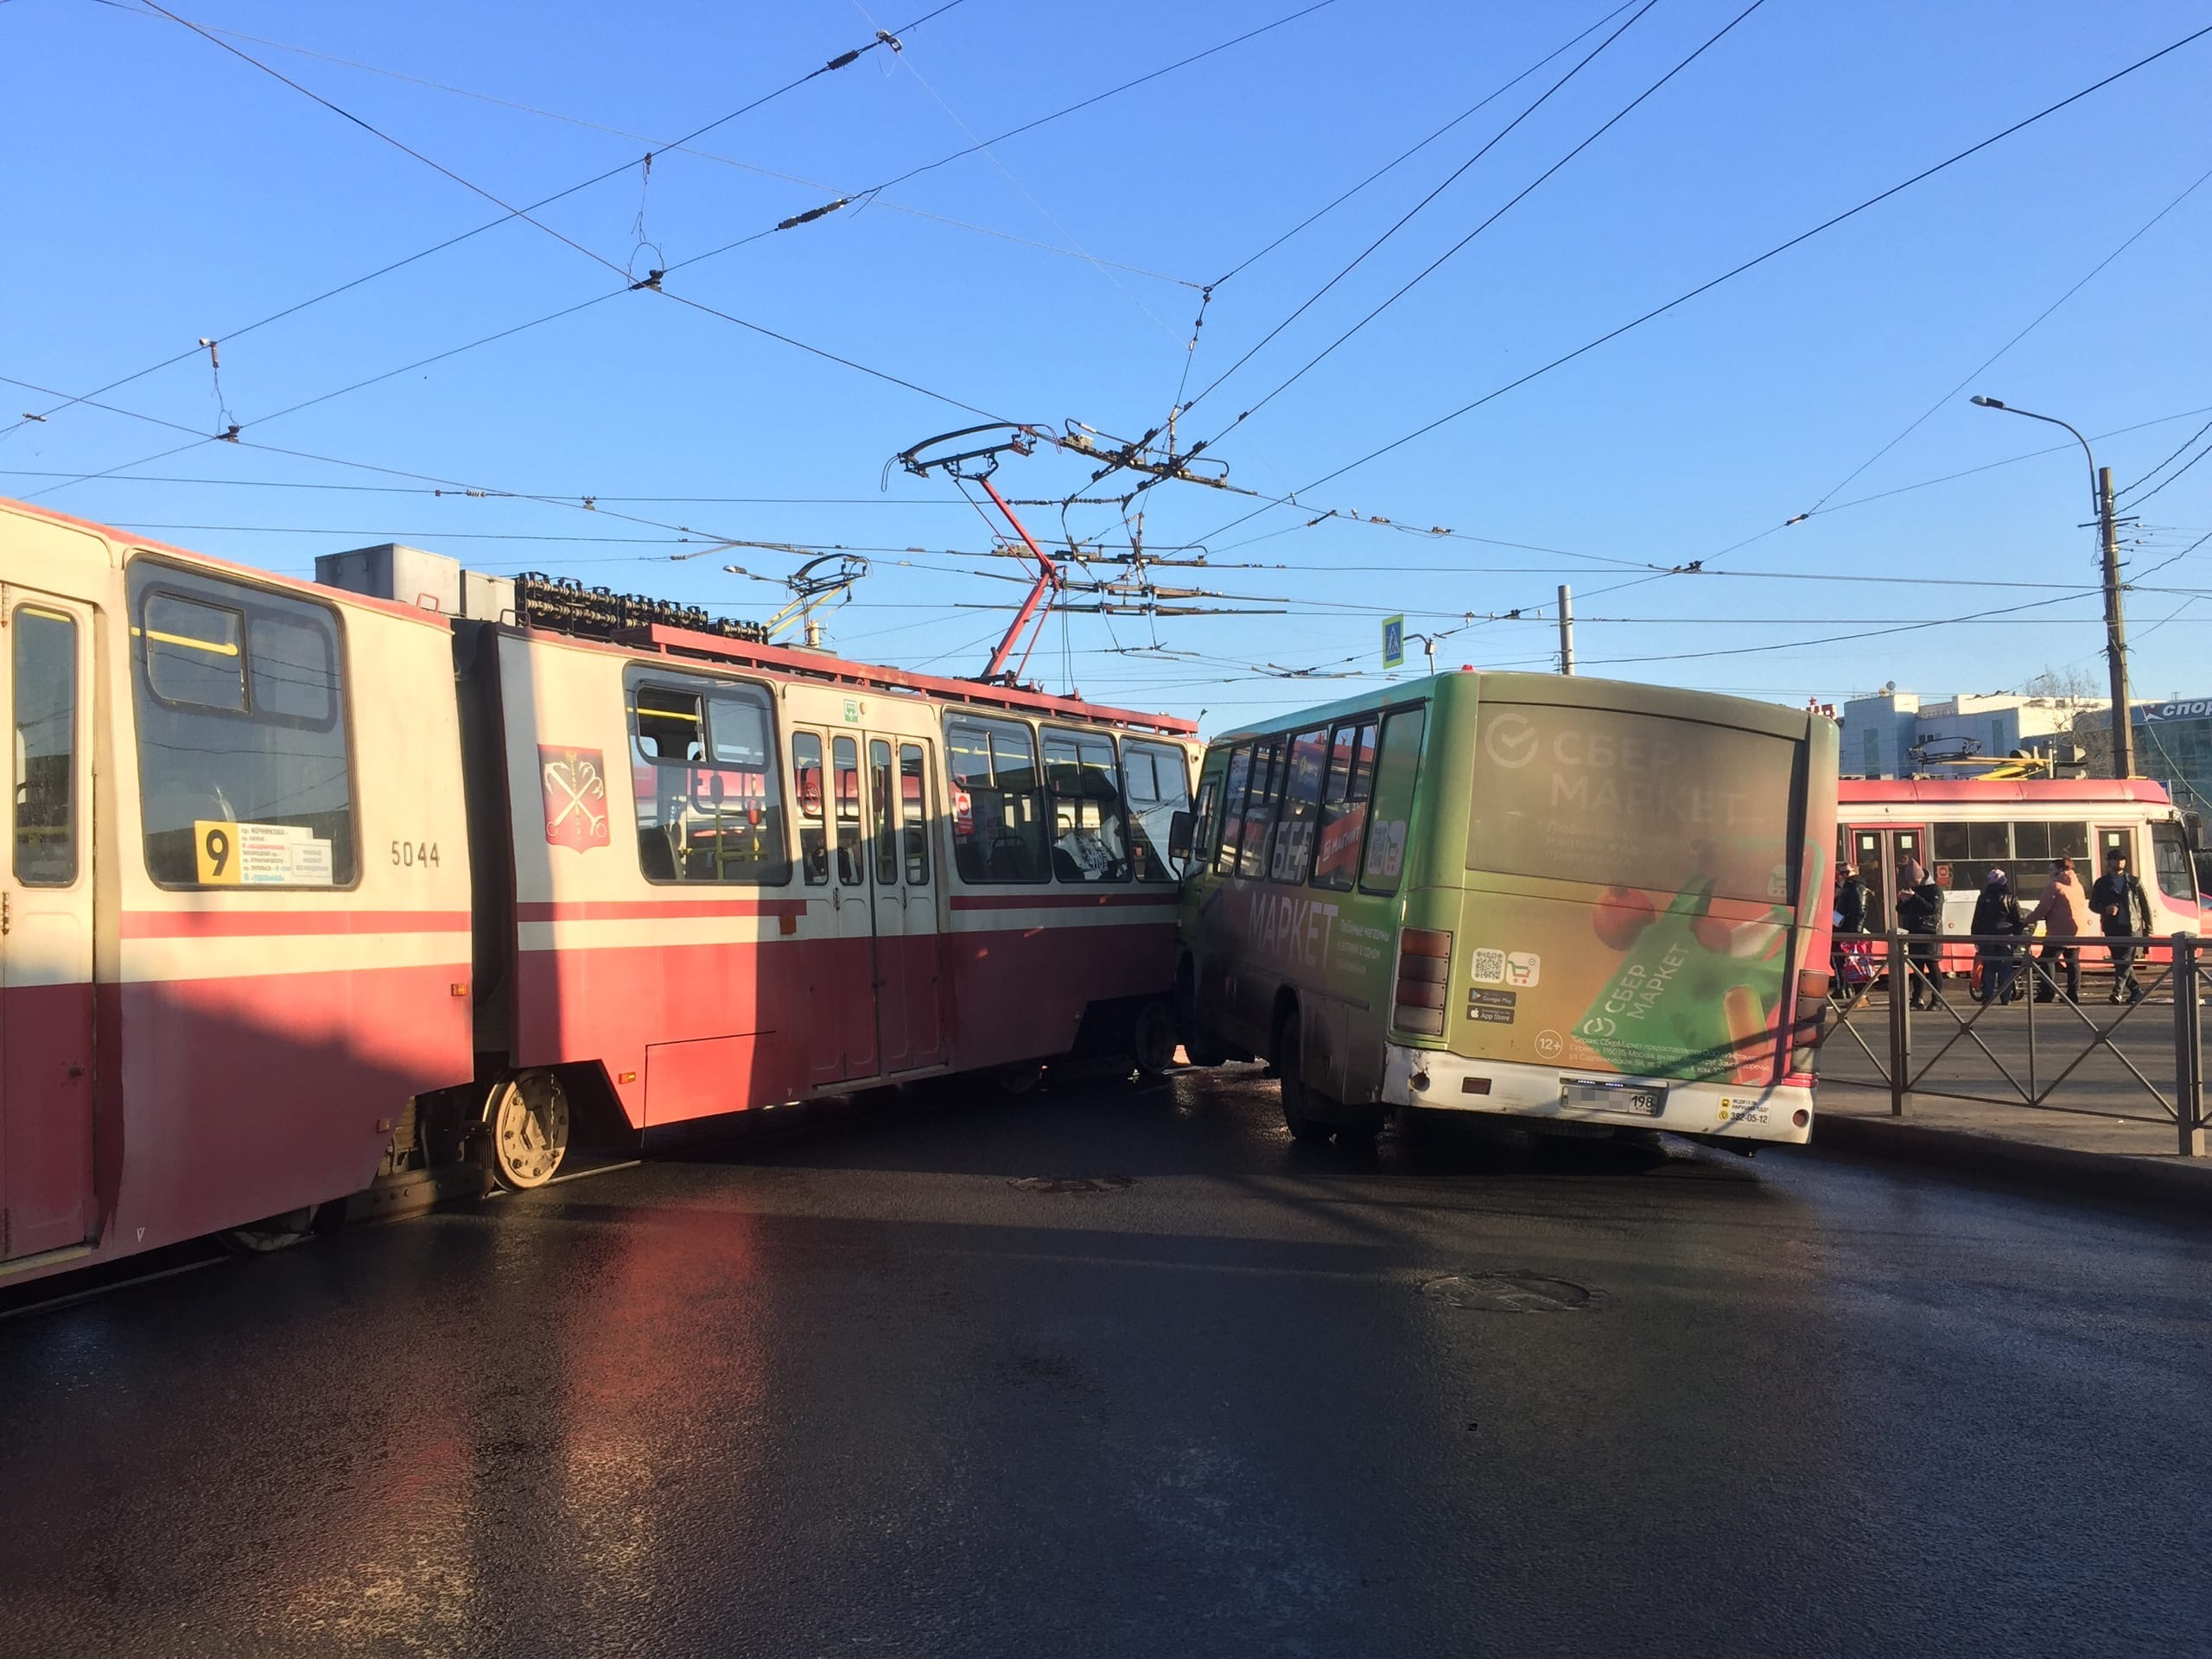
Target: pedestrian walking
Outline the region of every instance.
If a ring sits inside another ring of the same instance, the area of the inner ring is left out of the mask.
[[[1897,919],[1900,929],[1912,938],[1907,948],[1912,1008],[1937,1006],[1942,1001],[1941,987],[1946,976],[1941,963],[1940,936],[1943,906],[1942,890],[1929,876],[1917,861],[1908,858],[1900,864],[1897,874]]]
[[[2072,1004],[2080,1000],[2080,939],[2088,932],[2089,908],[2088,898],[2069,857],[2054,859],[2050,880],[2035,909],[2024,918],[2030,926],[2039,920],[2044,926],[2044,936],[2035,954],[2035,999],[2039,1002],[2052,1001],[2057,993],[2053,959],[2063,967],[2066,980],[2065,998]]]
[[[2003,869],[1993,868],[1987,874],[1983,891],[1978,899],[1970,931],[1978,938],[1977,950],[1981,961],[1982,978],[1980,1000],[1985,1004],[2012,1001],[2013,982],[2018,969],[2018,945],[2012,942],[2023,931],[2024,923],[2018,904]]]
[[[1869,889],[1856,867],[1846,867],[1836,892],[1834,931],[1840,934],[1860,935],[1866,931]]]
[[[2115,851],[2107,854],[2105,872],[2090,892],[2089,906],[2097,917],[2103,934],[2111,941],[2148,936],[2152,923],[2148,901],[2139,880],[2129,873],[2126,856]],[[2134,976],[2134,963],[2141,946],[2114,942],[2107,945],[2113,972],[2113,987],[2107,1001],[2113,1003],[2139,1001],[2142,994]]]

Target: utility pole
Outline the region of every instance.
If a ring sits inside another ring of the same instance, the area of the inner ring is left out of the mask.
[[[2112,703],[2111,721],[2114,777],[2123,779],[2133,778],[2134,767],[2124,616],[2112,474],[2109,467],[2098,469],[2098,512],[2102,554],[2102,570],[2107,639],[2108,669]]]
[[[1560,584],[1558,588],[1558,622],[1560,645],[1560,671],[1563,676],[1572,676],[1575,672],[1571,585]]]
[[[2082,446],[2090,469],[2094,506],[2100,534],[2107,626],[2113,777],[2120,779],[2132,778],[2134,769],[2118,542],[2110,469],[2097,467],[2088,440],[2067,421],[2011,406],[2002,401],[1977,394],[1968,399],[1974,405],[2059,425],[2071,434]]]

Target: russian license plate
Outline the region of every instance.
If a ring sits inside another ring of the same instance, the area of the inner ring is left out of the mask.
[[[1561,1106],[1567,1110],[1596,1110],[1655,1117],[1663,1115],[1667,1094],[1664,1087],[1627,1082],[1598,1082],[1568,1079],[1561,1082]]]

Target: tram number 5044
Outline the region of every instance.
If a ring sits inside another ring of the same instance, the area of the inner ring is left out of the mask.
[[[410,842],[402,840],[394,840],[391,844],[391,861],[394,867],[411,868],[420,865],[438,868],[441,861],[438,844],[433,842]]]

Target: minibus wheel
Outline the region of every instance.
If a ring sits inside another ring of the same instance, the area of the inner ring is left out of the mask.
[[[560,1167],[569,1139],[570,1107],[559,1079],[550,1071],[533,1069],[495,1087],[486,1113],[494,1171],[501,1185],[512,1190],[527,1190],[544,1185]]]
[[[1281,1108],[1285,1123],[1294,1141],[1308,1143],[1328,1140],[1335,1126],[1313,1115],[1319,1102],[1302,1077],[1302,1031],[1300,1012],[1294,1007],[1286,1012],[1277,1029],[1274,1056],[1280,1077]]]
[[[1136,1014],[1132,1032],[1131,1046],[1135,1070],[1148,1081],[1164,1077],[1172,1069],[1177,1042],[1176,1021],[1173,1007],[1166,999],[1155,997],[1144,1003]]]

